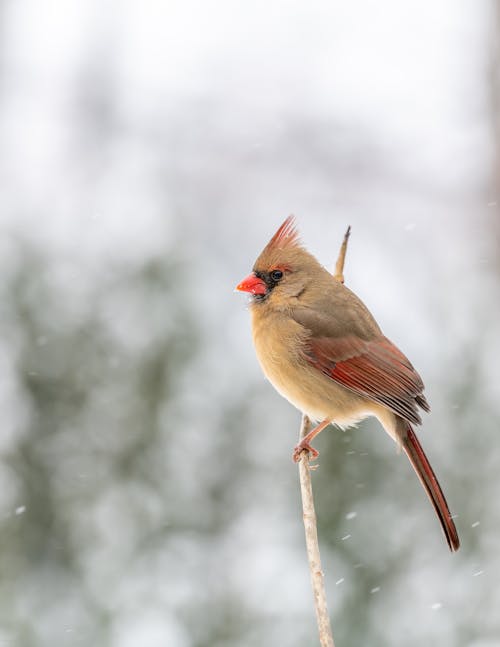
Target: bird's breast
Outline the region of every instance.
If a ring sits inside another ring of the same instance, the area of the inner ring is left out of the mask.
[[[368,415],[366,408],[366,399],[358,396],[329,378],[306,362],[304,351],[310,334],[306,329],[289,317],[279,314],[268,316],[258,311],[252,310],[252,331],[257,357],[264,373],[279,393],[301,411],[316,420],[330,419],[341,426],[348,426]]]

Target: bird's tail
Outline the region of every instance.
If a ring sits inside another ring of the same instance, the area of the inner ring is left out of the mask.
[[[404,431],[401,435],[402,446],[433,505],[442,527],[448,544],[451,551],[457,551],[460,545],[459,537],[446,500],[438,481],[421,445],[410,424],[400,419],[400,423],[405,425]]]

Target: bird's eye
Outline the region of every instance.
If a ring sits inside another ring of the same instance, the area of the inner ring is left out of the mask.
[[[281,270],[275,269],[270,272],[270,277],[272,281],[276,282],[282,279],[283,275],[283,273]]]

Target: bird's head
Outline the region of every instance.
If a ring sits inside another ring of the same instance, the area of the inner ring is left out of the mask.
[[[237,290],[247,292],[252,295],[254,304],[268,300],[276,304],[285,304],[291,300],[300,297],[314,280],[317,270],[325,271],[318,262],[300,243],[293,216],[289,216],[279,228],[256,260],[251,274],[238,284]]]

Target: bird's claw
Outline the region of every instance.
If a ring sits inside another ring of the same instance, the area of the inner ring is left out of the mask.
[[[307,442],[302,441],[297,445],[295,446],[294,451],[292,457],[294,462],[298,463],[301,459],[302,452],[308,452],[311,456],[309,457],[313,460],[319,456],[319,452],[315,449]]]

